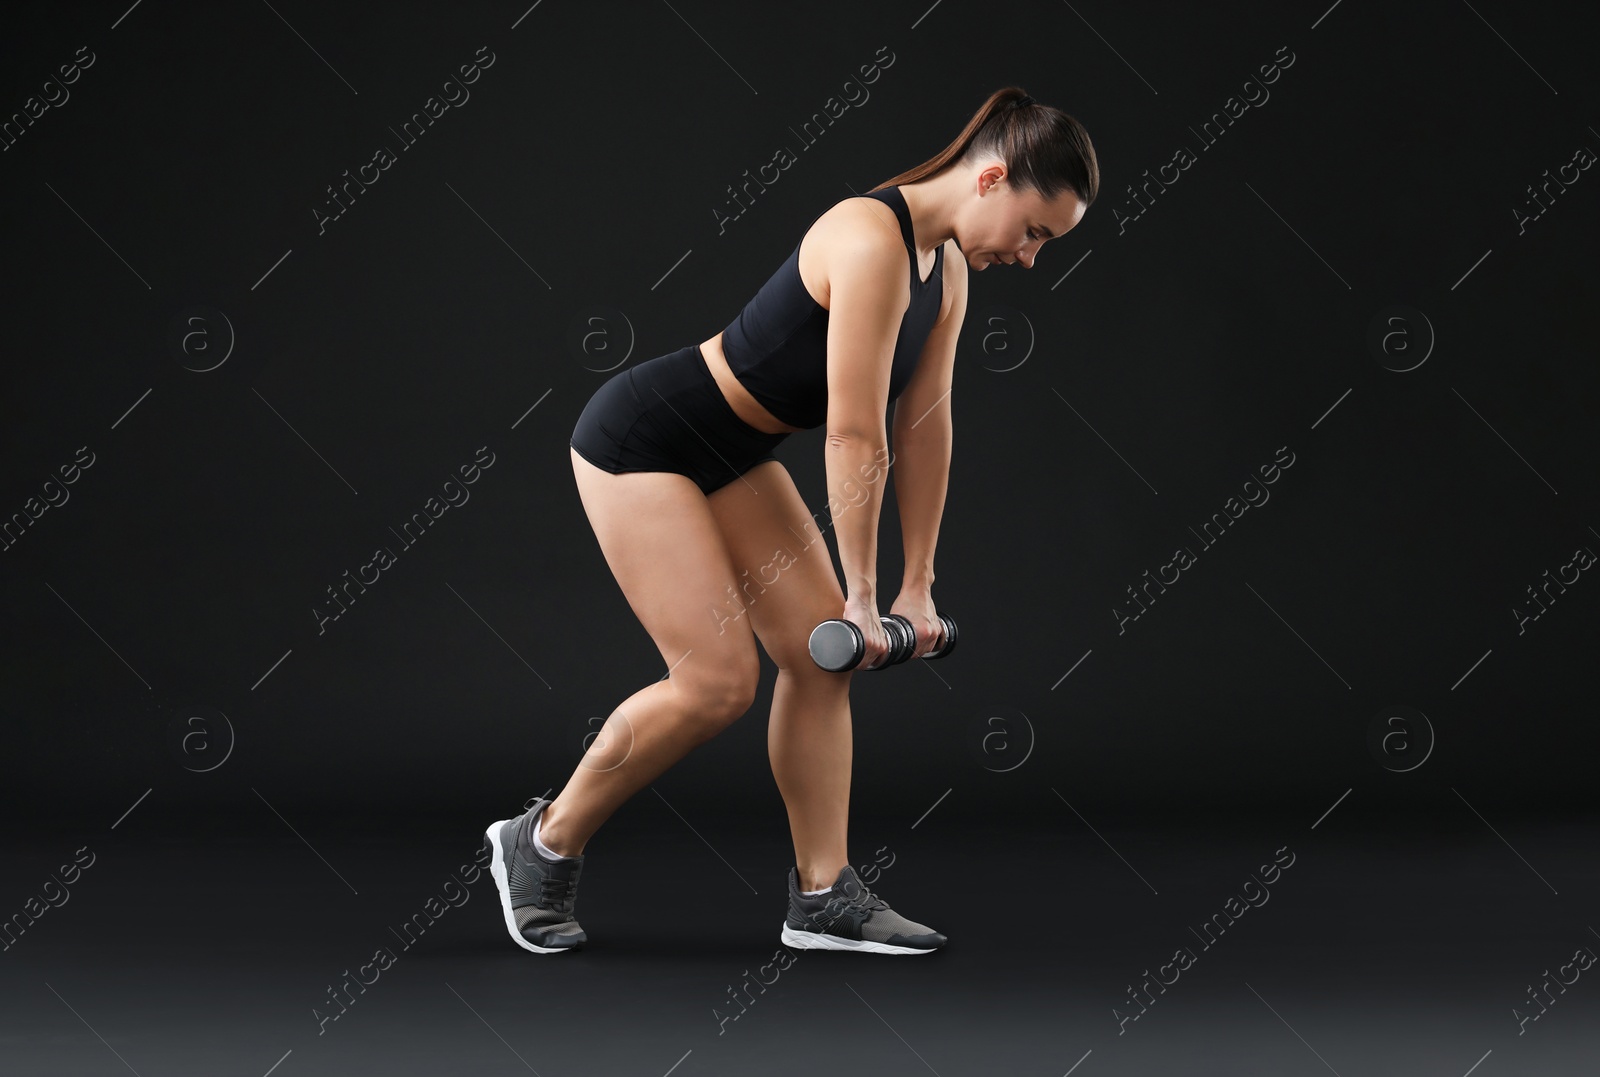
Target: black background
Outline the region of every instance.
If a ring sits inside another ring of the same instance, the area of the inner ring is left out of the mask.
[[[1101,160],[1101,199],[1033,267],[974,272],[953,397],[957,438],[933,594],[963,629],[949,659],[855,678],[854,859],[885,843],[920,860],[924,893],[959,880],[964,902],[1006,889],[964,861],[1005,846],[1009,865],[1047,856],[1074,882],[1094,857],[1115,907],[1148,894],[1107,849],[1114,827],[1197,827],[1198,838],[1151,840],[1191,858],[1226,845],[1172,922],[1201,922],[1271,850],[1356,824],[1406,863],[1451,855],[1506,887],[1495,906],[1459,909],[1466,935],[1532,917],[1556,937],[1516,947],[1456,1013],[1469,1033],[1433,1064],[1460,1074],[1486,1049],[1530,1050],[1506,1013],[1541,969],[1592,935],[1593,878],[1595,586],[1584,573],[1539,610],[1527,591],[1598,548],[1594,242],[1599,180],[1581,171],[1535,220],[1527,187],[1599,145],[1592,16],[1569,4],[1007,4],[659,4],[177,6],[149,3],[8,11],[0,114],[11,115],[85,45],[95,61],[0,157],[11,319],[3,381],[4,685],[7,910],[18,909],[69,850],[87,844],[131,874],[87,873],[77,902],[35,925],[30,958],[65,965],[134,930],[128,904],[195,892],[155,866],[163,849],[189,870],[242,833],[273,845],[329,901],[345,893],[306,853],[346,842],[436,840],[453,851],[386,884],[399,921],[510,806],[564,782],[592,720],[665,670],[608,571],[576,495],[565,445],[578,412],[611,370],[706,338],[729,321],[823,209],[938,152],[992,90],[1013,82],[1085,123]],[[747,839],[784,864],[788,831],[764,752],[772,666],[749,715],[681,762],[607,824],[617,837],[684,842],[653,880],[682,897],[722,866],[689,859]],[[1120,1038],[1103,1013],[1178,934],[1163,928],[1120,946],[1080,1006],[1040,1002],[1041,1073],[1065,1072],[1094,1039],[1049,1032],[1074,1012],[1109,1045]],[[1019,954],[1066,931],[1112,934],[1040,887],[1040,913],[938,905],[956,943]],[[283,1030],[228,1056],[253,1073],[305,1038],[281,1074],[318,1065],[301,1014],[372,932],[271,990]],[[411,549],[392,534],[485,446],[494,463]],[[465,64],[492,56],[469,93],[405,151],[393,132]],[[821,429],[791,436],[777,452],[814,510],[825,508]],[[398,561],[321,632],[327,590],[381,545]],[[398,159],[334,220],[326,189],[386,145]],[[1550,1048],[1594,1019],[1594,985],[1578,985],[1537,1031]],[[280,869],[245,860],[205,903],[227,937],[231,903]],[[97,1073],[118,1067],[47,992],[39,1009]],[[1127,592],[1181,547],[1196,561],[1141,614]],[[730,221],[729,190],[786,146],[797,159]],[[467,958],[513,959],[482,895]],[[1140,207],[1131,194],[1183,147],[1195,160]],[[1534,879],[1537,840],[1572,858],[1567,884]],[[884,511],[879,580],[900,579],[893,500]],[[1264,493],[1212,543],[1195,535],[1230,500]],[[744,966],[727,954],[690,1004],[703,1011]],[[1253,102],[1208,149],[1196,132],[1232,99]],[[794,132],[832,99],[851,103],[812,145]],[[933,1029],[978,1048],[997,1036],[951,1016]],[[1006,971],[1008,989],[1075,975],[1059,966]],[[1188,1027],[1189,1013],[1153,1039],[1193,1060]],[[874,1021],[888,1068],[923,1066]],[[766,1066],[696,1053],[677,1073]],[[891,895],[917,919],[912,874],[899,867]],[[40,1032],[38,1072],[74,1072]],[[799,1065],[828,1065],[826,1017]],[[57,472],[85,447],[95,461],[66,486]],[[1278,948],[1329,926],[1309,911]],[[1293,455],[1272,485],[1248,486],[1260,467]],[[798,1002],[768,1032],[808,1028]],[[610,1072],[580,1055],[554,1072]],[[52,478],[67,503],[37,513]],[[762,908],[756,961],[777,915]],[[31,995],[49,967],[9,985]],[[936,991],[914,978],[880,993]],[[320,920],[298,904],[272,917]]]

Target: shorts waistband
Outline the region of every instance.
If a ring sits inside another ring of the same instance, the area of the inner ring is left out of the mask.
[[[728,400],[710,368],[702,347],[698,343],[692,346],[699,361],[698,367],[706,382],[727,416],[752,438],[774,438],[779,441],[788,436],[788,432],[773,433],[761,430],[751,425],[739,415]]]

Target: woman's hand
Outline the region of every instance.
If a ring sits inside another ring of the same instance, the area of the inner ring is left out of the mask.
[[[877,610],[875,600],[865,600],[853,594],[847,598],[841,618],[855,624],[863,636],[865,653],[855,669],[860,669],[880,665],[886,659],[889,647],[887,635]]]
[[[938,617],[936,608],[931,597],[931,589],[923,587],[901,591],[891,608],[891,614],[897,614],[909,620],[916,633],[916,648],[911,657],[918,658],[939,645],[943,641],[944,627]]]

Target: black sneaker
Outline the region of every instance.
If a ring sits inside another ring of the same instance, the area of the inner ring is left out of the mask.
[[[852,867],[847,864],[840,872],[831,890],[811,897],[803,894],[799,890],[797,868],[791,868],[789,875],[789,910],[780,940],[791,948],[849,950],[887,954],[918,954],[933,952],[947,941],[946,936],[924,925],[910,921],[893,910],[863,884]]]
[[[492,855],[490,870],[498,891],[507,930],[518,945],[535,953],[557,953],[579,948],[588,938],[573,916],[576,890],[584,855],[546,860],[534,846],[532,836],[535,823],[550,802],[540,797],[523,815],[491,824],[485,832],[485,844]]]

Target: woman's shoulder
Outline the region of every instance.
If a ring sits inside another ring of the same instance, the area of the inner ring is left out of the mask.
[[[864,271],[870,276],[885,278],[885,284],[903,289],[909,281],[909,264],[899,222],[892,208],[875,197],[853,196],[837,202],[814,221],[802,237],[797,249],[797,267],[803,283],[821,307],[831,309],[832,288],[837,276],[849,276]]]
[[[830,264],[840,257],[855,263],[864,260],[888,266],[905,262],[906,247],[899,221],[893,209],[877,198],[862,195],[845,198],[836,203],[815,220],[801,240],[805,255],[821,264]]]

